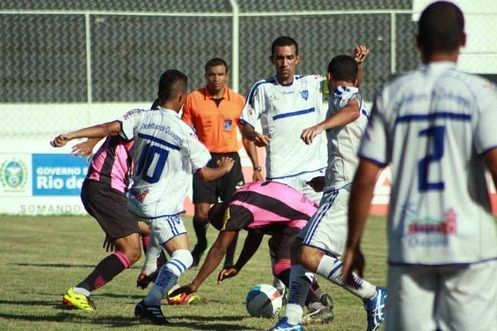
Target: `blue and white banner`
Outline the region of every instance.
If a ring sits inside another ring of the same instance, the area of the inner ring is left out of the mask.
[[[79,196],[82,184],[88,169],[88,164],[86,159],[74,156],[70,154],[32,154],[32,196]]]

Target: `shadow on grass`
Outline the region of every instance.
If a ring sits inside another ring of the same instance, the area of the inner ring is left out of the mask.
[[[91,264],[72,264],[52,263],[15,263],[12,265],[27,267],[40,267],[61,268],[94,268],[95,266],[94,264],[90,265]]]
[[[140,321],[133,317],[124,317],[120,316],[112,317],[86,317],[68,312],[60,312],[55,315],[49,316],[45,315],[41,316],[32,315],[0,313],[0,318],[19,321],[20,320],[30,322],[62,322],[83,324],[82,323],[93,325],[98,324],[113,327],[122,327],[139,325]]]
[[[138,319],[134,317],[124,317],[120,316],[112,317],[106,317],[86,316],[80,315],[78,311],[71,312],[69,311],[61,311],[55,315],[49,316],[45,315],[41,316],[21,314],[14,314],[0,313],[0,317],[9,320],[32,322],[48,322],[71,323],[94,325],[96,324],[109,327],[127,327],[150,324],[149,322]],[[176,327],[180,327],[195,330],[230,331],[231,330],[259,330],[256,328],[248,327],[243,325],[226,323],[205,324],[204,321],[212,322],[213,321],[240,321],[244,316],[221,316],[209,317],[193,316],[189,316],[184,316],[166,317],[171,323],[170,329]],[[180,322],[170,321],[176,318],[183,320]],[[183,321],[190,318],[193,321]]]

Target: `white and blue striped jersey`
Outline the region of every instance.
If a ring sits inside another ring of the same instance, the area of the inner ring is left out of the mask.
[[[488,188],[485,178],[485,164],[481,154],[490,149],[497,148],[497,92],[493,85],[480,77],[460,72],[452,62],[439,62],[425,65],[389,83],[381,90],[374,103],[371,120],[365,133],[359,153],[361,157],[381,165],[392,164],[392,188],[388,221],[389,263],[397,264],[443,265],[478,262],[497,258],[497,239],[495,222],[491,214]]]
[[[134,166],[132,177],[133,184],[128,194],[128,208],[137,215],[146,218],[156,218],[162,216],[179,214],[184,210],[183,203],[191,183],[191,174],[205,166],[211,157],[206,147],[199,141],[192,128],[182,121],[177,113],[172,110],[160,108],[156,110],[132,110],[125,114],[122,121],[122,136],[127,139],[135,139],[132,155]]]
[[[266,170],[268,179],[277,179],[295,176],[305,173],[317,171],[326,167],[326,141],[324,135],[319,136],[311,145],[307,145],[299,138],[303,130],[320,122],[325,118],[325,107],[323,107],[323,96],[321,88],[323,77],[316,75],[310,75],[304,76],[296,75],[291,85],[281,85],[275,77],[259,81],[251,89],[241,116],[241,120],[255,127],[260,122],[264,134],[270,137],[271,141],[266,150]]]
[[[331,129],[326,131],[328,147],[328,165],[325,174],[325,192],[333,188],[338,189],[350,184],[352,182],[359,160],[357,155],[362,135],[366,127],[369,116],[369,111],[363,101],[358,88],[352,87],[339,86],[332,94],[329,100],[328,111],[326,117],[328,118],[354,100],[359,104],[361,114],[356,120],[342,127]]]

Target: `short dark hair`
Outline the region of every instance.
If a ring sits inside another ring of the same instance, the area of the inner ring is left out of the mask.
[[[158,99],[161,105],[165,102],[173,100],[180,92],[186,91],[187,87],[188,79],[186,75],[180,71],[175,69],[171,69],[165,71],[161,76],[159,82],[158,95]]]
[[[208,213],[208,217],[210,224],[220,231],[222,229],[224,221],[224,217],[229,204],[225,203],[214,203],[216,204],[212,205]]]
[[[220,58],[213,58],[209,60],[208,60],[206,64],[205,65],[205,72],[209,71],[208,70],[208,68],[216,66],[221,66],[221,65],[225,67],[227,73],[229,70],[229,68],[227,63],[224,59]]]
[[[354,82],[357,78],[358,65],[356,61],[352,57],[348,55],[338,55],[332,59],[329,63],[327,71],[329,73],[332,75],[334,80],[341,80],[350,82]]]
[[[297,41],[293,38],[288,36],[280,36],[273,41],[271,48],[271,57],[273,57],[275,52],[276,47],[289,46],[295,46],[297,56],[299,53],[299,49]]]
[[[418,24],[418,40],[422,51],[429,54],[436,51],[447,52],[457,50],[464,35],[464,17],[462,11],[455,4],[444,1],[437,1],[425,8],[421,14]]]

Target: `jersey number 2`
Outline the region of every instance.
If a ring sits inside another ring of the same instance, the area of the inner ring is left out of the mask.
[[[156,145],[150,146],[150,144],[146,144],[143,149],[140,155],[139,160],[137,167],[136,175],[145,181],[151,184],[158,182],[166,163],[168,157],[169,151],[163,149],[159,146]],[[150,169],[153,163],[154,159],[158,160],[154,164],[154,166],[152,175],[149,175]]]
[[[444,189],[444,182],[428,182],[429,167],[431,163],[441,160],[443,156],[444,152],[444,144],[445,126],[434,126],[423,130],[419,131],[419,136],[427,136],[433,148],[432,153],[426,156],[418,162],[418,187],[420,192],[431,190],[439,190],[439,191]]]

